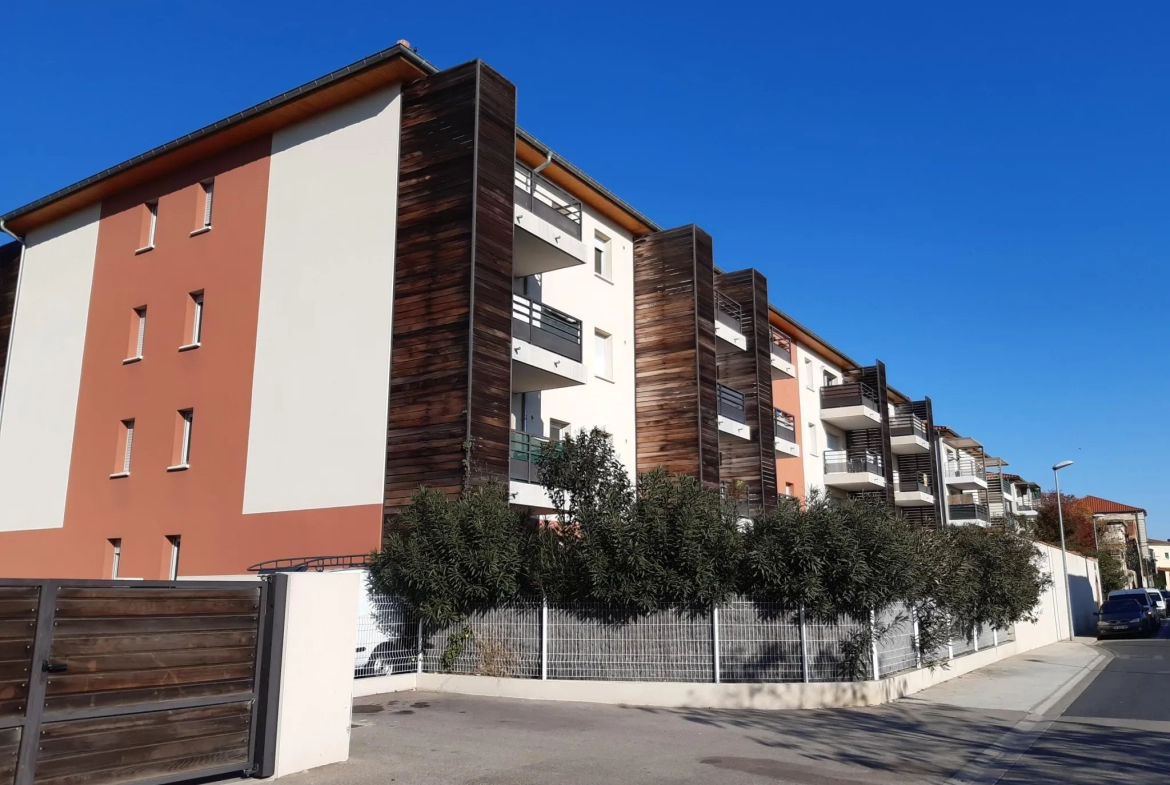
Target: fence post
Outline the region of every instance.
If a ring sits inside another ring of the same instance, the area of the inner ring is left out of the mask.
[[[874,681],[880,680],[879,663],[878,651],[876,635],[876,617],[875,612],[871,610],[869,617],[869,625],[871,641],[871,646],[872,672]]]
[[[713,605],[712,612],[713,655],[714,679],[715,684],[721,683],[720,644],[720,634],[718,609],[717,605]]]
[[[807,634],[804,609],[802,604],[799,609],[799,629],[803,682],[810,683],[810,666],[807,643]]]
[[[973,624],[971,635],[971,639],[974,653],[979,651],[979,645],[978,635],[979,631],[977,626]]]
[[[920,636],[919,621],[915,610],[911,610],[913,621],[913,644],[915,655],[915,668],[919,670],[922,666],[922,660]]]
[[[416,672],[419,674],[423,673],[424,640],[423,635],[424,628],[423,621],[420,619],[418,623],[418,641],[417,664]]]
[[[954,657],[953,648],[953,639],[948,638],[948,642],[947,646],[948,652],[948,661],[952,661]]]
[[[541,611],[541,680],[547,680],[548,676],[548,611],[547,598],[542,596]]]
[[[993,633],[993,648],[997,648],[999,644],[998,635],[998,630],[994,627],[992,631]]]

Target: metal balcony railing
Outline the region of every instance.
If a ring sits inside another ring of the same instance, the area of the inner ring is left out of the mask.
[[[825,473],[853,473],[866,472],[879,475],[883,475],[881,454],[870,450],[852,452],[845,450],[825,451]]]
[[[821,404],[822,409],[862,405],[880,412],[877,393],[869,386],[862,382],[839,382],[822,387],[820,392]]]
[[[718,414],[741,424],[746,424],[746,414],[745,397],[743,393],[718,383]]]
[[[946,476],[951,477],[972,476],[977,477],[982,479],[986,479],[986,471],[982,462],[974,459],[967,458],[963,459],[951,460],[946,461]]]
[[[1017,500],[1016,506],[1018,511],[1032,511],[1038,509],[1039,504],[1039,500],[1033,498],[1028,495]]]
[[[796,444],[795,417],[779,409],[774,409],[775,427],[775,436],[793,444]]]
[[[954,521],[965,520],[978,520],[986,522],[990,522],[989,508],[987,504],[972,501],[964,502],[956,502],[950,501],[956,497],[948,497],[949,518]],[[971,500],[971,497],[964,497]]]
[[[790,337],[775,328],[770,326],[771,351],[772,355],[776,356],[788,362],[792,362],[792,342]]]
[[[901,413],[895,415],[890,422],[890,433],[891,437],[898,436],[915,436],[927,440],[926,423],[916,415],[911,413]]]
[[[515,166],[514,191],[516,203],[520,205],[579,240],[582,238],[582,203],[527,167],[517,162]]]
[[[927,494],[931,494],[930,476],[926,473],[918,472],[903,474],[896,471],[895,476],[896,489],[901,492],[919,492]]]
[[[540,481],[537,460],[543,451],[551,449],[557,449],[561,443],[547,438],[513,430],[510,434],[510,466],[509,473],[510,479],[530,483],[536,483]]]
[[[727,296],[717,291],[715,295],[716,303],[716,321],[720,322],[740,333],[746,333],[744,325],[744,313],[741,305]]]
[[[578,362],[582,362],[582,322],[578,319],[558,310],[513,293],[512,313],[513,337],[523,340]]]

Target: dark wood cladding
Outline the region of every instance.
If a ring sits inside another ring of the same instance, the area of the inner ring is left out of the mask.
[[[2,390],[7,364],[8,347],[14,315],[17,283],[21,258],[21,246],[14,242],[0,247],[0,390]],[[4,780],[0,776],[0,784]]]
[[[508,477],[509,401],[511,382],[511,306],[515,132],[515,87],[478,60],[408,84],[403,91],[390,386],[384,499],[387,513],[403,508],[418,487],[426,485],[454,495],[468,483],[489,477]]]
[[[32,671],[33,647],[40,601],[40,587],[0,587],[0,726],[23,715],[28,696],[29,684]],[[0,735],[0,783],[4,783],[6,766],[15,767],[15,756],[10,762],[6,762],[7,748],[4,737]]]
[[[922,400],[911,402],[908,407],[911,412],[919,417],[925,424],[927,439],[930,445],[929,460],[929,471],[934,498],[933,513],[933,520],[923,525],[931,525],[936,528],[940,527],[943,520],[943,506],[945,502],[945,488],[940,470],[938,440],[936,435],[931,398],[927,397]]]
[[[751,440],[743,440],[723,433],[719,433],[720,477],[721,482],[738,482],[743,484],[749,507],[752,513],[775,506],[777,495],[774,407],[773,403],[767,287],[767,279],[754,268],[715,276],[715,290],[738,303],[743,308],[746,351],[734,350],[718,353],[718,381],[744,394],[746,418],[750,430]]]
[[[643,472],[659,468],[696,477],[708,487],[719,487],[719,449],[717,411],[713,246],[711,237],[693,224],[640,237],[634,244],[635,347],[637,470]]]
[[[22,729],[18,727],[0,729],[0,785],[10,785],[14,782],[17,757],[19,748]]]

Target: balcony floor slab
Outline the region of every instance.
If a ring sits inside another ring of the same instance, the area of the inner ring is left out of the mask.
[[[584,364],[560,355],[517,338],[512,338],[512,393],[528,392],[582,385],[586,383],[587,373]]]
[[[922,454],[930,451],[930,444],[925,438],[916,434],[911,435],[891,435],[891,451],[895,454]]]
[[[745,424],[741,423],[719,414],[718,419],[718,427],[720,431],[734,437],[746,440],[750,440],[750,428]]]
[[[885,488],[885,477],[869,472],[826,472],[824,476],[824,486],[850,491],[880,490]]]

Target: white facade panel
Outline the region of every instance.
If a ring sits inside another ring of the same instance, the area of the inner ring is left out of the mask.
[[[375,504],[383,500],[386,423],[388,400],[401,104],[398,86],[383,90],[274,134],[271,159],[243,513],[255,513]]]
[[[97,247],[100,203],[30,233],[22,263],[0,426],[0,531],[59,528],[63,526],[88,316]]]
[[[823,384],[824,374],[827,370],[838,378],[844,376],[841,368],[813,352],[805,345],[793,341],[793,363],[795,367],[800,399],[801,421],[797,424],[807,445],[809,423],[816,428],[816,451],[807,447],[803,452],[805,487],[806,495],[818,490],[825,494],[824,471],[824,450],[841,449],[845,446],[843,435],[839,429],[821,420],[820,389]]]

